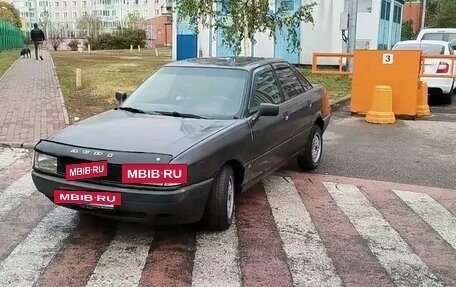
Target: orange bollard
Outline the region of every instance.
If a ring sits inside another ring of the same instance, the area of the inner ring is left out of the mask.
[[[375,85],[374,90],[372,98],[371,107],[366,116],[365,120],[370,123],[381,124],[390,124],[395,123],[395,116],[393,112],[393,107],[392,103],[393,101],[393,97],[392,90],[390,86],[380,85]]]
[[[428,87],[426,83],[424,82],[420,82],[420,87],[418,91],[418,101],[417,112],[417,116],[421,117],[424,116],[429,116],[430,114],[430,109],[428,103]]]

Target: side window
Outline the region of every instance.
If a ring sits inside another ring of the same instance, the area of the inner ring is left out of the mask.
[[[312,84],[308,81],[300,71],[294,67],[292,67],[292,69],[303,87],[305,91],[307,91],[313,88]]]
[[[284,95],[285,101],[295,97],[305,92],[301,84],[298,79],[289,66],[285,65],[281,64],[283,65],[278,65],[275,67],[275,71],[279,79],[281,85],[284,92]]]
[[[266,69],[260,72],[255,75],[254,86],[254,93],[253,97],[250,102],[249,109],[252,112],[256,110],[261,103],[281,104],[282,100],[280,90],[278,86],[277,82],[274,76],[272,69]]]

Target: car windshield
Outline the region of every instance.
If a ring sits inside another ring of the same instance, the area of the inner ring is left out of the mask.
[[[444,54],[445,50],[445,46],[436,44],[400,44],[395,47],[394,50],[420,50],[425,54]]]
[[[239,112],[243,98],[248,77],[248,72],[240,69],[214,68],[190,67],[162,67],[142,84],[123,102],[122,107],[134,108],[146,112],[152,113],[156,112],[167,115],[187,117],[198,117],[216,119],[233,119]]]

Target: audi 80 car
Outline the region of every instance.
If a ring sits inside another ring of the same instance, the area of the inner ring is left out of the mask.
[[[320,164],[323,148],[323,135],[329,123],[330,117],[329,99],[323,85],[313,85],[290,63],[281,59],[248,57],[196,58],[172,62],[161,67],[143,83],[129,96],[123,92],[117,92],[115,96],[119,103],[117,107],[71,125],[36,144],[33,164],[32,179],[37,189],[54,203],[54,190],[83,190],[89,192],[99,192],[106,191],[121,194],[121,204],[110,208],[80,204],[55,203],[62,206],[95,215],[150,224],[178,224],[201,223],[209,230],[226,230],[232,223],[235,205],[234,198],[284,165],[291,159],[295,159],[303,170],[313,170]],[[123,164],[187,164],[187,182],[179,184],[122,183],[122,168]],[[107,175],[77,180],[66,180],[66,166],[71,164],[107,161]]]

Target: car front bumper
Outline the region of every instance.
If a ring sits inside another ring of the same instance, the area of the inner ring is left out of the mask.
[[[99,184],[89,183],[81,181],[67,181],[63,178],[58,177],[45,174],[32,170],[32,176],[33,182],[38,190],[54,203],[54,189],[70,190],[121,192],[121,205],[109,210],[98,208],[89,208],[74,204],[58,204],[58,205],[99,216],[127,221],[138,222],[149,224],[183,224],[194,223],[200,220],[204,212],[209,193],[212,187],[213,179],[206,180],[198,183],[170,191],[156,190],[149,190],[115,187]]]
[[[421,80],[427,84],[428,88],[433,89],[437,89],[441,90],[443,94],[447,94],[450,93],[452,88],[454,88],[453,83],[454,80],[449,78],[422,78]]]

